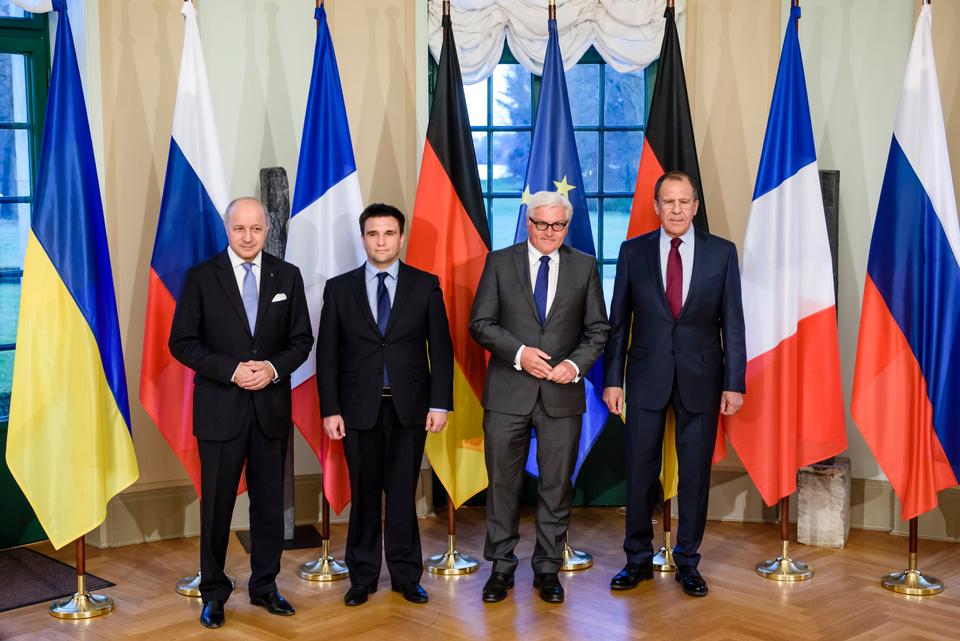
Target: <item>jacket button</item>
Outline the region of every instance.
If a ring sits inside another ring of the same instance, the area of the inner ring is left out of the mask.
[[[377,369],[376,373],[379,375],[382,375],[382,369]]]
[[[251,349],[251,353],[254,355],[256,355],[258,352],[258,350],[256,349]]]
[[[386,348],[387,346],[387,344],[386,343],[382,343],[381,346],[382,348]]]

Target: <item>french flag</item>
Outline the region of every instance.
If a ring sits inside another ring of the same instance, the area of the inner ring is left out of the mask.
[[[745,402],[739,414],[723,419],[730,440],[767,506],[796,491],[796,473],[799,468],[840,453],[846,446],[833,272],[797,27],[801,9],[794,5],[786,31],[743,249],[742,290],[748,359]]]
[[[322,5],[314,11],[318,25],[313,67],[299,157],[285,259],[298,266],[303,277],[312,328],[318,326],[325,284],[328,279],[359,266],[365,259],[358,222],[363,206],[337,63],[325,11]],[[310,357],[292,375],[293,420],[319,459],[323,470],[324,494],[336,513],[340,513],[350,501],[349,477],[341,441],[330,441],[323,432],[316,379],[316,343]]]
[[[192,425],[193,372],[174,359],[167,348],[171,323],[186,271],[193,265],[222,251],[227,243],[222,216],[229,202],[228,195],[194,5],[188,0],[182,6],[185,29],[171,140],[150,272],[140,387],[140,400],[149,416],[158,427],[189,474],[199,495],[200,491],[200,462]]]
[[[863,298],[852,402],[852,416],[902,503],[901,518],[907,521],[937,506],[937,491],[957,485],[960,474],[960,244],[960,235],[931,35],[931,6],[925,3],[921,8],[909,56],[871,242]]]

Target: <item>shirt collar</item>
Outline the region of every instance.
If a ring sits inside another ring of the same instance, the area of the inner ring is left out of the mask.
[[[679,237],[682,241],[682,245],[693,246],[695,239],[695,227],[691,224],[687,231]],[[669,245],[672,239],[672,237],[660,226],[660,245]]]
[[[371,264],[368,259],[365,263],[365,276],[368,281],[374,279],[380,272],[385,272],[391,276],[395,280],[397,279],[399,271],[400,260],[398,259],[385,269],[381,270]]]
[[[541,257],[545,255],[535,248],[529,240],[527,241],[528,259],[531,264],[538,262]],[[557,262],[559,259],[559,248],[549,254],[545,254],[551,259],[551,262]]]
[[[229,257],[233,268],[235,271],[243,262],[252,262],[259,270],[261,266],[263,252],[262,250],[250,261],[246,261],[239,256],[232,248],[228,246],[227,251]]]

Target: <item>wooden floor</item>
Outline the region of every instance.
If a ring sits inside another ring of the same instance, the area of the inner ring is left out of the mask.
[[[902,569],[906,558],[906,540],[886,534],[854,530],[847,549],[833,550],[794,545],[795,557],[808,562],[817,572],[813,580],[799,584],[779,584],[759,578],[752,569],[756,562],[778,551],[776,526],[710,522],[703,546],[701,569],[712,590],[706,598],[686,597],[669,573],[630,591],[611,593],[608,579],[622,566],[622,516],[614,509],[588,508],[575,510],[570,540],[595,555],[594,568],[561,576],[567,592],[567,603],[551,606],[540,601],[531,587],[532,512],[524,515],[515,590],[500,604],[482,604],[479,593],[491,566],[485,562],[476,574],[446,579],[424,575],[423,584],[432,598],[426,606],[411,605],[390,590],[385,568],[378,592],[361,608],[346,608],[341,601],[348,582],[321,585],[305,582],[296,577],[297,566],[317,555],[316,549],[285,552],[279,588],[299,610],[293,618],[274,617],[248,603],[244,588],[239,588],[227,605],[226,627],[208,632],[197,623],[201,602],[180,596],[172,590],[177,579],[196,569],[198,539],[175,540],[101,551],[89,548],[87,570],[118,584],[103,591],[116,599],[116,610],[107,616],[83,622],[55,621],[42,604],[0,614],[0,639],[63,640],[125,639],[136,640],[241,639],[274,640],[296,639],[440,641],[450,639],[493,639],[497,641],[551,639],[813,640],[924,639],[960,639],[960,545],[921,541],[921,569],[946,581],[945,593],[925,598],[896,595],[880,588],[878,578],[885,572]],[[467,508],[458,513],[460,549],[475,556],[482,555],[483,508]],[[421,520],[425,553],[445,549],[445,520]],[[248,559],[236,539],[231,540],[227,569],[244,584],[249,574]],[[335,556],[342,559],[345,525],[332,526]],[[55,553],[45,544],[36,546],[42,552],[70,561],[71,548]]]

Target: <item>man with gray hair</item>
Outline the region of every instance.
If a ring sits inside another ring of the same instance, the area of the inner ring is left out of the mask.
[[[573,207],[567,198],[556,192],[540,191],[532,196],[527,207],[528,240],[489,254],[476,293],[470,323],[471,336],[491,354],[482,401],[484,412],[485,460],[488,473],[486,559],[494,563],[492,572],[482,591],[483,601],[496,602],[506,598],[518,561],[513,551],[519,540],[519,499],[531,428],[537,429],[537,456],[539,469],[536,547],[533,556],[534,584],[544,602],[557,603],[564,601],[564,591],[558,579],[573,493],[571,479],[577,456],[582,416],[586,409],[584,384],[581,375],[587,372],[602,352],[609,329],[600,280],[595,259],[564,244]]]
[[[278,592],[276,582],[283,546],[283,471],[288,438],[291,431],[291,399],[290,374],[308,357],[313,341],[302,278],[297,267],[262,251],[268,227],[265,209],[256,198],[239,198],[230,203],[224,215],[228,248],[187,271],[172,323],[169,345],[173,357],[195,372],[193,406],[193,433],[197,439],[201,468],[200,590],[203,606],[199,622],[206,627],[220,627],[224,622],[224,605],[233,587],[223,572],[233,509],[244,463],[250,502],[251,572],[248,588],[251,603],[278,615],[293,615],[294,609]]]

